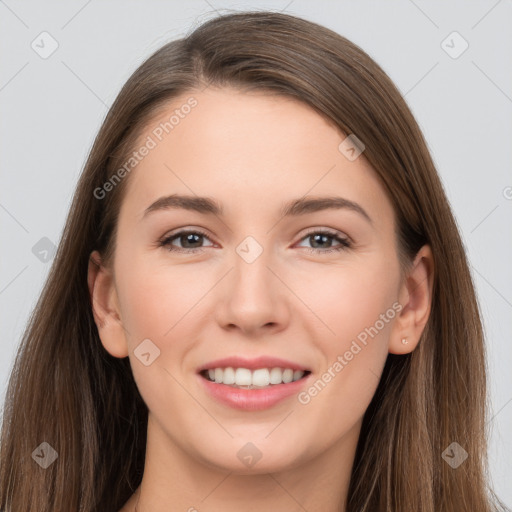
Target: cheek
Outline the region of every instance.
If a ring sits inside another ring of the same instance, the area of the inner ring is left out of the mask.
[[[183,373],[188,360],[187,355],[194,345],[194,334],[201,321],[201,298],[209,288],[207,281],[190,279],[194,274],[189,268],[186,272],[178,266],[172,271],[167,267],[160,267],[141,261],[137,263],[133,259],[125,264],[120,259],[118,269],[119,282],[118,286],[122,321],[124,326],[129,348],[132,371],[140,393],[148,407],[164,423],[170,421],[170,411],[190,407],[190,397],[181,384]],[[149,352],[146,362],[142,356]],[[192,413],[198,413],[192,406]],[[139,348],[145,346],[144,352]]]
[[[363,341],[368,329],[376,324],[381,338],[386,337],[395,315],[392,306],[397,297],[398,266],[391,263],[384,263],[381,258],[367,258],[357,263],[332,265],[317,269],[314,273],[310,268],[294,274],[294,290],[304,301],[313,315],[305,316],[312,319],[311,328],[312,339],[324,339],[322,352],[331,354],[342,349],[359,335]],[[317,328],[317,332],[313,331],[313,323]],[[381,319],[384,314],[384,323]]]
[[[163,410],[171,410],[170,404],[180,400],[180,388],[177,382],[188,361],[187,355],[194,345],[194,329],[197,329],[202,317],[198,313],[201,309],[200,298],[207,290],[205,281],[194,282],[192,270],[185,271],[178,266],[173,270],[153,264],[149,265],[147,261],[131,259],[125,263],[120,259],[118,269],[118,286],[121,317],[127,341],[131,365],[134,377],[140,392],[150,409]]]
[[[305,410],[310,428],[322,428],[327,439],[336,437],[339,433],[348,431],[365,412],[376,390],[388,352],[388,340],[396,314],[393,304],[396,300],[396,285],[398,277],[398,266],[383,263],[380,259],[368,265],[369,259],[359,268],[330,267],[329,275],[316,274],[315,279],[309,279],[308,304],[321,320],[323,324],[314,323],[316,327],[311,327],[311,336],[324,356],[323,365],[317,378],[299,399]],[[325,418],[325,410],[329,411],[329,423],[321,425]],[[317,325],[328,325],[328,330]]]
[[[194,273],[191,269],[177,265],[174,269],[159,263],[155,264],[153,259],[147,258],[138,260],[132,260],[124,264],[120,261],[118,270],[119,280],[118,286],[120,299],[120,306],[123,323],[130,337],[131,344],[139,342],[140,337],[158,340],[164,345],[175,336],[175,332],[186,325],[186,316],[195,310],[202,296],[207,290],[207,284],[204,279],[194,279]]]

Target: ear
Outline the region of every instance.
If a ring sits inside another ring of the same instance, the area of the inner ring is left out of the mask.
[[[123,358],[128,356],[128,346],[124,330],[121,319],[116,289],[113,277],[112,271],[103,266],[101,262],[101,257],[98,251],[93,251],[90,256],[89,260],[88,275],[88,286],[91,299],[93,313],[101,341],[105,349],[114,357]]]
[[[418,252],[400,290],[399,299],[402,308],[393,326],[388,351],[393,354],[403,354],[412,352],[416,347],[429,317],[431,309],[434,277],[434,261],[430,245],[424,245]],[[402,339],[408,340],[406,344],[402,343]]]

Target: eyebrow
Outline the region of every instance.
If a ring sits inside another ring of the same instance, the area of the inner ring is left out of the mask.
[[[305,197],[290,201],[282,206],[280,213],[281,217],[298,216],[330,209],[347,209],[358,213],[362,216],[371,224],[374,223],[368,214],[359,204],[347,199],[336,196],[329,196],[327,197]],[[147,216],[152,212],[170,209],[183,209],[197,212],[201,214],[219,216],[223,216],[223,206],[212,198],[174,194],[167,196],[161,197],[154,202],[144,211],[143,218]]]

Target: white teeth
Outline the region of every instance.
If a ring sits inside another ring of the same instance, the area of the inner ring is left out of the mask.
[[[282,378],[284,383],[287,383],[292,382],[293,378],[294,371],[291,369],[285,369],[283,372],[283,374]]]
[[[282,381],[282,372],[280,368],[272,368],[270,371],[270,384],[280,384]]]
[[[252,377],[252,383],[250,384],[257,386],[268,386],[270,382],[270,373],[268,369],[258,369],[253,372]]]
[[[251,371],[247,369],[243,368],[237,368],[235,372],[235,381],[236,385],[240,386],[241,385],[251,385],[252,383],[252,378]]]
[[[253,388],[261,388],[283,383],[288,383],[298,380],[303,377],[305,372],[300,370],[294,370],[289,368],[283,369],[278,367],[257,369],[252,371],[246,368],[236,368],[228,367],[226,368],[220,368],[208,369],[207,373],[209,380],[231,386],[236,387]]]
[[[235,384],[236,380],[236,377],[235,372],[233,368],[226,368],[225,370],[224,368],[222,382],[229,385]]]

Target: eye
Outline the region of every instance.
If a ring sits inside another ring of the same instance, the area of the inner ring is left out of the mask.
[[[159,244],[160,246],[165,247],[172,252],[180,252],[191,253],[202,252],[201,242],[205,239],[209,239],[205,232],[198,230],[182,230],[163,239]],[[171,244],[176,240],[183,246],[177,247]],[[195,246],[197,244],[200,246]]]
[[[165,247],[172,252],[195,253],[202,252],[203,248],[202,243],[205,239],[209,240],[207,234],[199,230],[181,230],[165,238],[159,242],[160,246]],[[316,230],[309,233],[300,240],[310,240],[315,245],[327,245],[327,247],[319,247],[302,247],[312,253],[329,253],[341,251],[353,247],[349,239],[341,236],[338,233],[325,230]],[[178,241],[182,247],[173,246],[173,241]],[[332,247],[332,240],[336,241],[339,245]]]
[[[305,236],[302,240],[311,240],[313,245],[324,244],[328,244],[328,247],[323,249],[315,247],[310,248],[304,247],[308,252],[315,253],[330,253],[345,250],[352,247],[352,244],[349,239],[341,236],[337,232],[333,232],[326,230],[318,230],[316,231],[312,231]],[[339,245],[332,248],[332,241],[329,243],[329,239],[337,241]]]

